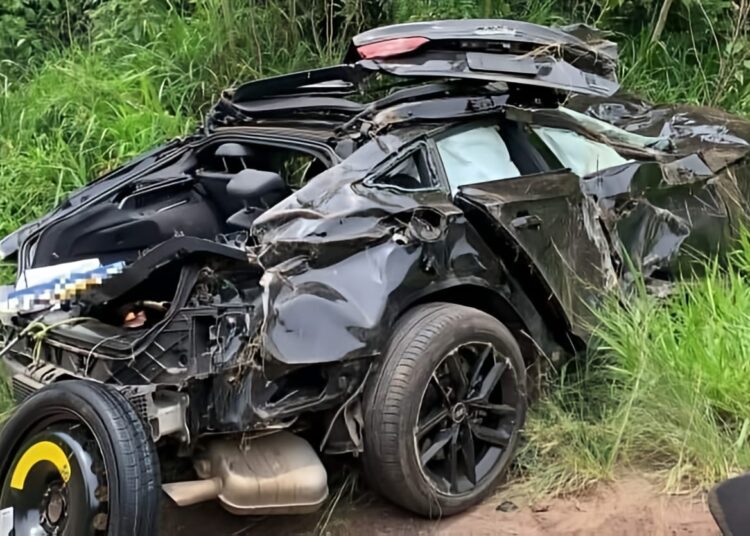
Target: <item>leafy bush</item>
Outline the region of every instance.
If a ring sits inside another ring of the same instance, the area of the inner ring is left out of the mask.
[[[509,2],[490,0],[417,0],[403,1],[396,0],[393,4],[393,14],[395,21],[403,22],[419,20],[456,19],[467,18],[499,18],[507,15],[511,12]]]
[[[217,0],[196,0],[183,6],[144,0],[135,3],[111,0],[90,13],[89,38],[51,55],[39,65],[28,67],[27,80],[7,84],[0,92],[0,181],[6,194],[0,198],[0,234],[6,233],[51,209],[66,193],[130,157],[169,138],[187,133],[196,126],[205,107],[217,98],[221,89],[248,79],[337,61],[343,54],[344,39],[324,39],[333,23],[324,0],[313,0],[314,10],[296,0],[276,3]],[[366,22],[362,12],[338,11],[337,26],[351,35]],[[141,17],[143,9],[150,13],[148,18]]]
[[[77,1],[53,0],[5,0],[0,8],[0,21],[3,31],[0,35],[0,57],[3,61],[1,72],[11,76],[23,74],[25,67],[30,61],[37,60],[44,56],[52,49],[60,49],[71,44],[75,37],[85,33],[89,27],[91,14],[101,0],[81,0]]]

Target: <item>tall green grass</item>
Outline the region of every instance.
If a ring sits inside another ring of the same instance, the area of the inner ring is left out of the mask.
[[[598,313],[600,324],[596,330],[597,344],[590,359],[565,369],[557,378],[550,396],[537,407],[527,433],[527,445],[522,457],[521,470],[539,492],[563,493],[578,490],[597,480],[613,478],[622,468],[635,467],[661,474],[666,490],[697,490],[750,467],[750,279],[750,240],[745,232],[728,266],[720,268],[717,262],[707,262],[705,278],[679,283],[668,300],[658,299],[642,291],[624,303],[611,298]]]
[[[326,21],[324,10],[309,9],[324,6],[322,1],[245,2],[222,0],[197,0],[189,13],[170,7],[146,15],[128,12],[128,3],[112,1],[95,18],[93,32],[62,51],[53,49],[42,63],[33,65],[20,80],[7,79],[0,89],[0,183],[4,192],[0,199],[0,234],[5,234],[26,222],[45,213],[67,193],[145,149],[195,129],[208,105],[217,98],[221,90],[245,80],[334,62],[342,56],[344,40],[321,37],[318,30]],[[337,21],[344,33],[353,33],[362,22],[359,13],[342,13]]]

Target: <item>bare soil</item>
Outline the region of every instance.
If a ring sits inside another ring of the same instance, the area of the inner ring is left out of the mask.
[[[701,496],[670,496],[662,493],[643,476],[627,476],[612,484],[601,485],[583,496],[548,500],[522,505],[522,499],[510,499],[512,490],[501,492],[470,511],[460,515],[437,521],[425,520],[411,515],[369,494],[339,506],[323,530],[323,534],[332,536],[347,535],[422,535],[575,536],[603,535],[622,536],[718,536],[718,531]],[[197,536],[249,536],[304,535],[321,533],[321,514],[298,516],[278,516],[258,518],[239,518],[228,515],[215,503],[181,509],[168,505],[164,511],[162,535],[170,536],[186,535]]]

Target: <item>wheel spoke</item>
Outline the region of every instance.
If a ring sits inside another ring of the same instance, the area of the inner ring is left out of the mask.
[[[466,402],[467,406],[473,409],[480,409],[492,414],[500,416],[505,416],[514,415],[516,412],[516,408],[507,404],[495,404],[487,402],[483,400],[471,400]]]
[[[434,410],[425,418],[423,422],[419,423],[417,428],[416,435],[419,440],[430,431],[435,428],[438,424],[449,416],[449,411],[443,407],[439,407]]]
[[[501,447],[505,447],[508,445],[510,438],[510,434],[502,429],[493,429],[485,426],[477,425],[472,425],[472,431],[475,437],[479,440],[494,446]]]
[[[456,351],[449,355],[446,361],[451,379],[455,382],[456,390],[456,396],[457,400],[463,400],[468,392],[469,386],[469,382],[462,365],[460,356],[457,351]]]
[[[473,369],[471,378],[469,384],[471,390],[477,386],[482,369],[487,359],[491,354],[493,348],[488,344],[479,356],[475,365]]]
[[[458,455],[459,447],[458,442],[459,430],[460,430],[458,425],[454,425],[452,431],[450,442],[449,472],[450,476],[450,489],[452,492],[457,490],[458,480]]]
[[[498,382],[506,370],[508,365],[507,361],[504,360],[494,364],[483,380],[478,395],[474,400],[487,401],[494,390]]]
[[[414,437],[413,450],[421,465],[423,474],[436,492],[458,497],[474,491],[489,475],[494,474],[510,462],[511,445],[515,444],[523,418],[522,393],[518,384],[519,379],[514,364],[508,355],[479,333],[476,339],[454,346],[448,351],[441,354],[423,391],[413,429]]]
[[[435,372],[433,372],[431,379],[441,396],[443,403],[446,408],[450,409],[452,405],[448,394],[440,383],[440,382]]]
[[[443,430],[436,435],[435,439],[426,450],[421,453],[420,458],[421,463],[423,466],[435,457],[445,446],[451,440],[452,434],[452,430]]]
[[[469,426],[463,431],[463,440],[461,443],[461,450],[466,470],[466,474],[468,479],[472,484],[476,484],[476,473],[475,450],[473,435]]]

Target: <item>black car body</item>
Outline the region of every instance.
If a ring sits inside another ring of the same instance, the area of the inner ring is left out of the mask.
[[[750,195],[747,123],[720,111],[678,106],[655,106],[617,93],[615,46],[587,28],[550,29],[524,23],[492,20],[406,24],[357,35],[343,65],[252,82],[224,94],[196,133],[152,151],[82,188],[49,214],[0,242],[3,255],[17,258],[19,280],[30,270],[96,257],[103,266],[118,263],[116,271],[22,311],[7,311],[4,321],[9,344],[2,352],[19,402],[48,384],[74,379],[110,384],[134,405],[160,449],[175,448],[188,459],[207,437],[318,429],[322,452],[367,454],[362,430],[368,378],[379,374],[378,363],[401,319],[414,309],[438,302],[467,307],[492,315],[512,332],[527,368],[574,352],[587,344],[592,308],[605,290],[628,287],[640,273],[653,289],[661,290],[703,255],[723,254],[732,241]],[[517,395],[526,398],[526,382],[519,382]],[[379,96],[362,103],[364,90]]]

